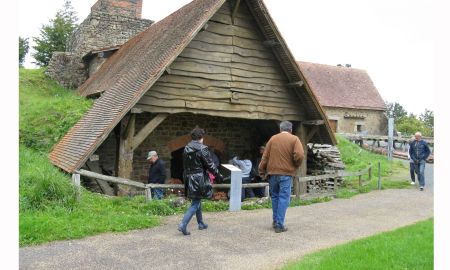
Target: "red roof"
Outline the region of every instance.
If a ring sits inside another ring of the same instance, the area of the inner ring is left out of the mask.
[[[378,110],[386,110],[385,104],[374,84],[366,71],[349,67],[341,66],[333,66],[321,64],[297,61],[297,63],[311,88],[319,100],[322,106],[329,107],[348,108]]]

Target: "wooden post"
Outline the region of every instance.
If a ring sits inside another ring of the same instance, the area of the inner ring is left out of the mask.
[[[151,189],[150,187],[146,188],[145,189],[145,195],[146,201],[150,201],[152,200]]]
[[[80,186],[81,188],[80,179],[80,174],[76,173],[75,173],[73,174],[72,175],[72,182],[75,187],[76,191],[76,199],[79,200],[80,196]]]
[[[270,195],[269,188],[271,187],[267,186],[266,186],[264,191],[264,195],[265,197],[269,197]]]
[[[371,181],[372,179],[372,163],[369,163],[368,175],[369,179],[367,180]]]
[[[362,187],[362,175],[359,175],[358,178],[359,183],[359,187]]]
[[[297,174],[301,177],[305,177],[307,174],[307,151],[308,153],[307,144],[308,142],[306,141],[307,137],[307,132],[306,127],[302,124],[301,123],[297,131],[297,135],[299,138],[302,144],[304,152],[304,158]],[[298,177],[294,183],[294,192],[296,196],[298,200],[301,194],[306,194],[307,190],[307,182],[299,182],[299,181]]]
[[[126,116],[122,120],[120,124],[120,136],[119,149],[118,164],[117,176],[123,178],[127,179],[131,179],[133,167],[133,138],[135,130],[135,113],[130,115]],[[119,190],[118,195],[124,195],[128,193],[129,189],[128,187],[119,185]]]
[[[381,190],[381,163],[382,162],[378,161],[378,189]]]

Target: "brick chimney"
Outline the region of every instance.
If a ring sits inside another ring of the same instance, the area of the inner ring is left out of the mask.
[[[91,12],[104,12],[113,15],[119,15],[134,18],[141,18],[142,12],[142,4],[143,0],[98,0],[91,8]]]

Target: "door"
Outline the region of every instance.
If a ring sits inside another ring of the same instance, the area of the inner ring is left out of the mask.
[[[337,131],[337,120],[328,120],[331,128],[334,133],[338,132]]]

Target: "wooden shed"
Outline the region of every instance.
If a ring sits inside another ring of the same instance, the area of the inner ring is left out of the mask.
[[[194,0],[169,16],[154,24],[121,46],[78,90],[81,95],[97,98],[93,106],[53,149],[49,156],[52,163],[70,173],[84,166],[99,168],[104,172],[121,177],[145,182],[148,168],[145,158],[148,150],[156,150],[165,161],[171,178],[179,176],[181,151],[189,139],[189,131],[197,125],[205,129],[207,133],[205,144],[213,146],[224,162],[233,154],[257,153],[258,146],[265,143],[271,136],[278,132],[278,122],[288,119],[294,123],[294,133],[299,136],[304,144],[311,142],[335,144],[335,139],[323,110],[302,74],[262,0]],[[303,175],[307,171],[304,164]]]

